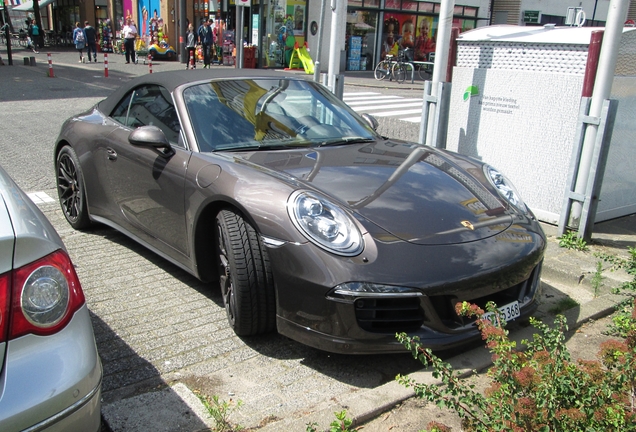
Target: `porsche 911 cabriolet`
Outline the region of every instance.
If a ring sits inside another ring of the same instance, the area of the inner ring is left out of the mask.
[[[219,283],[230,327],[241,337],[273,331],[322,350],[341,353],[405,352],[395,337],[397,331],[419,336],[426,346],[436,349],[452,348],[480,337],[474,321],[457,315],[454,305],[465,300],[482,306],[493,300],[510,320],[527,318],[537,306],[541,267],[546,241],[542,229],[509,180],[491,165],[452,152],[380,136],[375,119],[366,114],[359,115],[320,84],[301,76],[274,71],[226,69],[153,73],[131,80],[99,103],[65,122],[55,142],[54,159],[60,205],[68,222],[78,231],[100,222],[122,232],[203,281]]]

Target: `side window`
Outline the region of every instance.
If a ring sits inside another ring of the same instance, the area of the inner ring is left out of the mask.
[[[180,124],[169,92],[162,87],[155,85],[148,85],[136,88],[129,96],[123,99],[113,112],[112,117],[123,124],[129,127],[134,128],[147,125],[153,125],[161,128],[171,144],[183,146],[179,139],[180,131]],[[122,116],[118,117],[115,115],[126,110],[128,114],[122,122]],[[130,104],[125,104],[127,99]]]
[[[130,103],[132,93],[127,94],[115,108],[112,113],[111,116],[113,119],[124,125],[127,125],[127,118],[128,110]]]

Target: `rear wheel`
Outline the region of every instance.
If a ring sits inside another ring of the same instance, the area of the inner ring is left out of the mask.
[[[395,63],[392,70],[393,76],[393,77],[398,83],[402,83],[405,81],[406,75],[406,65],[405,65],[401,63]]]
[[[426,80],[430,78],[432,74],[432,70],[430,70],[428,65],[418,65],[418,75],[420,79],[425,81]]]
[[[57,187],[59,201],[65,217],[71,226],[75,229],[80,230],[86,228],[90,225],[90,221],[87,206],[84,185],[83,173],[76,154],[72,147],[67,145],[62,148],[57,157],[56,165]]]
[[[254,228],[238,214],[231,210],[223,210],[217,216],[217,250],[220,269],[219,273],[221,290],[229,324],[238,336],[247,336],[272,331],[275,327],[275,293],[273,281],[268,255],[260,237]]]

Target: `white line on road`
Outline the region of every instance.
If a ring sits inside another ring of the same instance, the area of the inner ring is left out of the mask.
[[[30,192],[32,193],[27,193],[27,195],[36,205],[55,202],[56,201],[47,194],[48,193],[42,192]]]

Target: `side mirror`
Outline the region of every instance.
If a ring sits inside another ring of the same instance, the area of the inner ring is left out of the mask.
[[[368,124],[373,130],[377,130],[379,123],[377,119],[371,115],[367,113],[363,113],[361,116]]]
[[[157,126],[150,125],[148,126],[142,126],[131,132],[128,138],[130,144],[137,146],[142,146],[151,147],[161,151],[164,155],[172,152],[170,144],[163,131]]]

